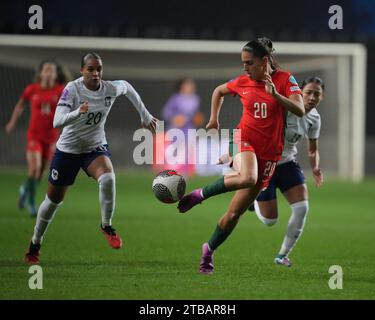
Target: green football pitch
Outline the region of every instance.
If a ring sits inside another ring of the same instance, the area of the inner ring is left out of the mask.
[[[117,173],[117,203],[113,225],[123,237],[124,245],[119,251],[111,249],[99,231],[100,215],[99,210],[97,184],[81,173],[73,187],[69,190],[65,201],[48,230],[41,252],[41,264],[43,271],[43,290],[31,290],[28,285],[30,275],[28,267],[23,263],[23,256],[32,232],[34,221],[28,214],[17,209],[17,190],[24,178],[23,171],[0,171],[0,299],[375,299],[375,209],[375,179],[356,184],[328,179],[322,188],[316,189],[309,180],[310,198],[310,210],[304,233],[291,255],[294,266],[290,268],[273,264],[273,259],[279,248],[285,231],[290,212],[286,202],[279,196],[280,219],[277,225],[270,227],[262,225],[253,213],[245,213],[234,232],[215,254],[215,275],[203,276],[198,273],[201,244],[209,238],[219,218],[223,213],[232,195],[226,194],[211,199],[193,209],[189,214],[183,215],[177,212],[176,205],[166,205],[157,201],[151,190],[152,173]],[[337,264],[343,269],[343,289],[331,290],[328,284],[330,278],[329,267]],[[188,179],[187,191],[212,181],[216,177]],[[45,179],[38,189],[38,204],[43,199],[46,188]]]

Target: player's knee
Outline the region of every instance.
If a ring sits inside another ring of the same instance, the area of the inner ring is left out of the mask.
[[[45,201],[49,204],[47,205],[56,206],[60,206],[62,203],[62,201],[54,201],[54,200],[50,198],[48,194],[46,194],[45,199]]]
[[[57,205],[61,205],[61,204],[64,199],[65,192],[59,188],[56,188],[52,187],[54,188],[49,188],[47,192],[46,199],[48,198],[48,200]]]
[[[39,210],[38,215],[39,218],[45,221],[50,221],[53,217],[54,214],[58,208],[62,205],[62,201],[58,202],[56,202],[47,195],[49,194],[46,194],[45,198],[40,207],[43,209],[41,210]]]
[[[114,192],[115,188],[115,174],[112,172],[102,174],[98,179],[98,182],[101,189],[107,192]]]
[[[64,198],[64,196],[60,194],[50,193],[48,193],[47,196],[52,203],[59,204],[59,206],[62,202]]]
[[[254,187],[257,182],[257,177],[255,175],[249,174],[250,175],[245,175],[241,177],[240,182],[240,187],[245,188],[249,188]]]
[[[302,200],[304,201],[297,202],[290,205],[292,209],[293,214],[299,215],[302,216],[306,216],[308,212],[309,208],[309,204],[307,200]]]

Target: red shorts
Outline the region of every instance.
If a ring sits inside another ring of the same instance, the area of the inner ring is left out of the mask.
[[[258,178],[256,186],[261,188],[261,190],[265,190],[267,188],[270,181],[274,173],[277,164],[277,160],[267,160],[257,157],[258,171]],[[242,140],[237,142],[235,139],[230,141],[230,147],[229,154],[233,157],[238,153],[249,151],[255,153],[253,146],[247,141]]]
[[[43,159],[46,159],[51,160],[53,152],[55,148],[55,144],[48,144],[40,140],[33,138],[28,138],[27,141],[26,151],[29,152],[34,152],[39,153],[41,154]]]
[[[256,186],[260,187],[261,191],[265,190],[268,186],[271,179],[275,171],[276,165],[277,165],[277,161],[267,160],[257,158],[258,166],[258,178]]]

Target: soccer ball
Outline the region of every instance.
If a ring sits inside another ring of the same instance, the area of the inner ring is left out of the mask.
[[[174,170],[164,170],[157,175],[153,181],[152,189],[155,195],[161,202],[166,203],[174,203],[180,200],[183,196],[185,192],[186,187],[186,183],[184,177],[180,175]]]

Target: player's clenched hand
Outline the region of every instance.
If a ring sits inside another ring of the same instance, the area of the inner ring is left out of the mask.
[[[87,113],[88,111],[88,103],[89,102],[85,101],[80,105],[79,109],[79,113],[82,114]]]
[[[157,132],[156,131],[156,127],[157,129],[158,123],[156,122],[160,121],[158,119],[153,117],[148,125],[146,125],[142,120],[142,127],[149,130],[153,133]]]
[[[207,131],[208,130],[211,129],[215,129],[219,130],[220,126],[219,122],[216,120],[210,119],[206,126]]]
[[[274,96],[278,94],[274,82],[273,84],[272,77],[267,73],[265,73],[263,82],[265,83],[265,89],[268,94],[270,94]]]
[[[320,168],[318,168],[313,170],[313,175],[315,182],[316,187],[320,187],[323,183],[324,180],[323,175],[323,174]]]

